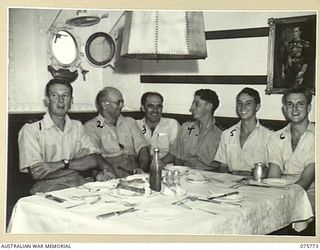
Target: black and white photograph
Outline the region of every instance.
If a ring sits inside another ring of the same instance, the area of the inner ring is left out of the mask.
[[[8,22],[7,107],[7,161],[5,176],[5,235],[79,235],[83,237],[94,235],[122,235],[143,236],[142,241],[149,236],[208,236],[207,241],[214,241],[216,236],[259,236],[266,240],[290,237],[316,238],[316,172],[315,168],[316,86],[316,64],[317,10],[257,10],[253,11],[152,9],[148,10],[120,9],[17,7],[7,7]]]
[[[301,16],[285,18],[270,18],[268,22],[269,24],[269,66],[267,92],[272,93],[284,93],[285,90],[292,87],[302,85],[309,89],[313,93],[315,93],[315,78],[316,74],[315,70],[316,62],[316,15],[311,15],[309,16]]]

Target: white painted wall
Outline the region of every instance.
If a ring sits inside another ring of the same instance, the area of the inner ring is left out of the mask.
[[[267,75],[268,37],[254,38],[211,40],[207,40],[208,57],[204,60],[180,61],[154,61],[127,59],[115,56],[116,70],[109,67],[105,68],[96,68],[91,66],[83,56],[81,60],[83,68],[90,71],[87,75],[87,81],[83,81],[81,73],[73,85],[75,96],[73,111],[93,111],[95,94],[104,86],[115,86],[121,90],[125,98],[125,110],[135,111],[139,109],[140,97],[144,91],[157,91],[164,95],[165,101],[164,112],[188,114],[194,91],[200,88],[209,88],[215,90],[220,98],[221,104],[216,112],[217,116],[235,117],[235,96],[245,85],[203,84],[140,84],[140,74],[148,74],[237,75]],[[58,10],[16,10],[11,12],[10,25],[10,33],[9,106],[9,112],[36,112],[44,110],[42,103],[44,85],[51,76],[47,70],[48,59],[47,48],[48,35],[46,31],[57,14]],[[204,12],[206,31],[224,30],[245,28],[268,27],[267,20],[271,17],[277,18],[315,14],[314,12]],[[251,85],[259,91],[262,99],[262,107],[259,113],[259,118],[270,119],[284,119],[281,110],[281,95],[264,95],[265,85]],[[101,20],[100,24],[86,28],[75,28],[73,31],[80,41],[80,46],[82,50],[86,39],[93,33],[99,31],[109,32],[120,16],[122,12],[109,12],[109,18]],[[75,10],[64,10],[56,21],[61,22],[67,18],[75,15]],[[121,18],[114,30],[120,30],[123,22]],[[314,107],[311,113],[311,119],[314,120]],[[93,12],[100,16],[102,12]]]

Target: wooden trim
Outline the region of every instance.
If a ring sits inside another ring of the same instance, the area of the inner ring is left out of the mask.
[[[206,40],[225,39],[241,38],[256,37],[264,37],[269,35],[269,27],[262,27],[260,28],[240,29],[229,30],[213,31],[206,31],[205,34]]]
[[[263,75],[231,75],[227,76],[221,75],[141,75],[140,78],[141,83],[172,83],[195,84],[199,83],[204,84],[246,84],[244,85],[252,84],[256,84],[265,85],[267,82],[267,76]]]

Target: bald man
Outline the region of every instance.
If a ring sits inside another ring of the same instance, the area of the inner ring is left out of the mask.
[[[85,125],[85,131],[89,136],[96,147],[100,149],[103,157],[110,163],[111,163],[118,177],[124,177],[134,173],[138,173],[143,171],[148,172],[149,168],[150,155],[147,141],[143,135],[137,123],[133,118],[121,116],[121,113],[124,103],[123,97],[121,93],[118,89],[111,87],[106,87],[97,94],[96,101],[96,106],[99,113],[96,117],[89,121]]]

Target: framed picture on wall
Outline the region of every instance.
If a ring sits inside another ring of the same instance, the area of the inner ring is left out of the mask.
[[[287,89],[299,85],[305,86],[315,93],[315,83],[316,79],[315,75],[316,63],[316,15],[311,15],[305,16],[283,18],[268,18],[269,30],[268,66],[268,72],[266,94],[278,93],[281,94]]]

